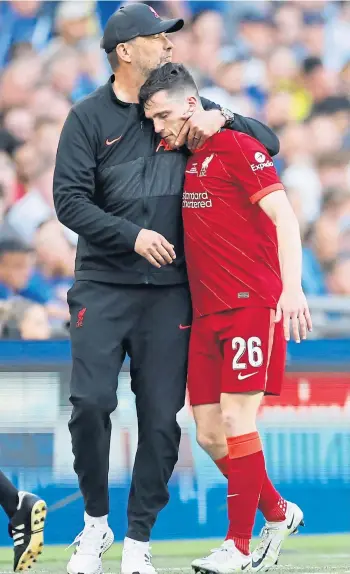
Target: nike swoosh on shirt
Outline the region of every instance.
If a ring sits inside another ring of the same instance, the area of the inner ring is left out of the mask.
[[[250,560],[249,562],[244,565],[241,566],[241,570],[243,571],[247,569],[251,564]]]
[[[236,493],[238,494],[229,494],[228,493],[227,498],[232,497],[238,496],[240,494]]]
[[[180,330],[183,330],[191,328],[191,325],[184,325],[180,324],[179,327]]]
[[[109,146],[115,143],[121,139],[122,137],[123,136],[119,136],[119,137],[112,140],[110,140],[107,138],[105,143],[106,143],[107,146]]]
[[[238,375],[238,380],[243,380],[248,378],[258,373],[258,371],[256,371],[256,372],[245,375],[244,375],[240,372]]]

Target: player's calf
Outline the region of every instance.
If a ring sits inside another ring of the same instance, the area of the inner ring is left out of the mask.
[[[232,540],[239,551],[248,556],[250,552],[249,546],[260,494],[265,475],[265,463],[260,438],[256,430],[256,416],[262,397],[262,392],[255,393],[226,393],[221,395],[221,402],[222,414],[228,449],[228,494],[227,498],[229,521],[229,527],[226,539]]]

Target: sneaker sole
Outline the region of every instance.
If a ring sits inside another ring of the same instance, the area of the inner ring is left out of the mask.
[[[78,572],[74,571],[68,567],[67,568],[67,573],[70,574],[86,574],[83,572]],[[102,566],[97,570],[95,570],[93,574],[103,574],[103,571]],[[91,574],[90,572],[89,574]]]
[[[197,574],[220,574],[220,572],[219,568],[202,567],[198,566],[192,566],[192,570]],[[245,571],[248,572],[250,571],[251,561],[244,566],[245,567],[239,566],[238,565],[236,569],[229,569],[230,573],[239,572],[241,573]]]
[[[33,506],[31,513],[31,537],[28,545],[21,556],[17,566],[15,572],[23,571],[29,568],[37,561],[37,557],[42,554],[44,543],[44,529],[47,512],[47,507],[44,500],[38,500]]]

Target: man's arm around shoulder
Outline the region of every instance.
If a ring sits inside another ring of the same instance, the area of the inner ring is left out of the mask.
[[[264,124],[255,119],[242,116],[235,113],[234,118],[230,125],[226,125],[229,129],[248,134],[262,143],[272,157],[279,153],[280,145],[278,137],[274,133],[273,131]],[[202,105],[206,111],[216,109],[220,110],[220,106],[204,98],[201,98]]]

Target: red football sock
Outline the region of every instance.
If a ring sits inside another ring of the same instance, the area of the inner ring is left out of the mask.
[[[228,454],[223,457],[214,461],[217,466],[223,475],[227,478],[228,478],[229,462],[229,458]]]
[[[287,503],[281,496],[275,488],[269,478],[265,470],[265,477],[263,485],[260,496],[259,504],[258,509],[262,512],[264,516],[267,521],[275,522],[282,521],[286,519],[286,513]]]
[[[249,555],[249,546],[251,537],[260,495],[265,475],[265,463],[260,438],[258,432],[254,432],[245,435],[234,437],[229,437],[227,440],[229,455],[228,500],[229,529],[226,539],[230,539],[234,540],[236,546],[243,554]]]
[[[282,521],[286,519],[286,513],[287,503],[275,488],[265,470],[265,478],[260,496],[258,508],[262,513],[267,521],[274,522]],[[229,465],[229,456],[227,455],[214,461],[217,466],[223,475],[228,479]]]

